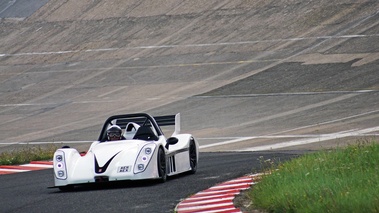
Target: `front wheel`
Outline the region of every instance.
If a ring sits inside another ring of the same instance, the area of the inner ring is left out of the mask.
[[[160,179],[158,180],[162,183],[163,183],[167,180],[166,163],[166,158],[164,150],[161,148],[159,148],[158,153],[158,160],[157,158],[158,164],[158,171]]]
[[[190,173],[192,174],[196,173],[197,169],[197,152],[195,143],[192,139],[190,142],[189,149],[189,154],[190,166],[190,170],[191,168]]]

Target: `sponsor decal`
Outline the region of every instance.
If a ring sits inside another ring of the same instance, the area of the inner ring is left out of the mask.
[[[129,172],[130,168],[130,166],[122,166],[118,167],[117,173],[118,171],[118,173]]]

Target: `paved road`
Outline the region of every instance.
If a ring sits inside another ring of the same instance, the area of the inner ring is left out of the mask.
[[[154,213],[159,212],[172,212],[180,200],[221,182],[242,176],[248,173],[255,172],[260,170],[260,159],[271,159],[277,162],[291,157],[295,157],[297,153],[285,152],[281,153],[259,152],[255,153],[249,152],[244,152],[237,155],[233,153],[202,153],[200,160],[201,163],[196,174],[192,175],[185,175],[178,177],[169,179],[166,183],[162,184],[151,182],[126,182],[117,184],[100,186],[88,186],[79,188],[73,192],[61,192],[57,189],[48,189],[47,187],[54,185],[52,169],[7,175],[0,175],[0,192],[1,190],[0,209],[1,212],[81,212],[150,212]]]

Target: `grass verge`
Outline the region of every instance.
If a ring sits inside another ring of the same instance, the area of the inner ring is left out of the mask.
[[[251,209],[260,209],[266,212],[379,212],[379,144],[372,142],[355,145],[351,145],[345,148],[337,148],[333,150],[327,150],[305,155],[293,160],[278,165],[274,165],[268,169],[270,173],[269,175],[264,175],[260,181],[247,193],[252,201]]]
[[[52,145],[51,146],[43,147],[43,148],[39,146],[29,146],[24,148],[20,150],[7,151],[0,153],[0,165],[14,165],[28,163],[32,161],[41,160],[49,160],[53,159],[53,157],[54,153],[57,148],[56,146]]]

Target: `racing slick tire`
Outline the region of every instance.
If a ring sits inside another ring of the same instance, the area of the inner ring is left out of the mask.
[[[197,155],[195,142],[191,139],[189,147],[189,155],[190,165],[191,171],[190,169],[189,173],[192,174],[196,173],[197,169]]]
[[[163,183],[166,182],[167,178],[166,162],[166,158],[164,150],[160,147],[158,151],[158,161],[157,159],[158,164],[159,182]]]

